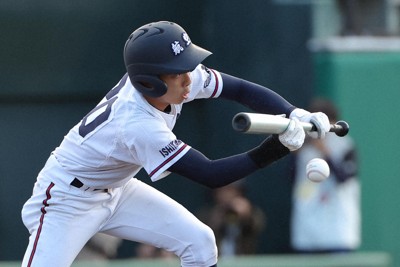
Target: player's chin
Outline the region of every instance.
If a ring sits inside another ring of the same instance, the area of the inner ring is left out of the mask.
[[[183,98],[183,100],[187,100],[189,97],[189,95],[190,91],[187,92],[182,95],[181,94],[181,98]]]
[[[187,97],[186,97],[182,95],[183,96],[180,96],[176,99],[174,104],[181,104],[187,99],[189,98]]]

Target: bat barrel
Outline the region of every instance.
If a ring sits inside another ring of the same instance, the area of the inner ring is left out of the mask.
[[[239,113],[235,115],[232,121],[232,125],[234,130],[240,132],[246,132],[250,129],[251,123],[251,121],[249,117],[246,113]]]
[[[281,133],[286,130],[287,127],[290,120],[278,115],[274,115],[255,113],[248,113],[242,112],[235,115],[232,121],[232,125],[234,129],[239,132],[247,133],[252,134],[277,134]]]

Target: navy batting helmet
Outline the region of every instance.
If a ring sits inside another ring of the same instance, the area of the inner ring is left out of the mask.
[[[145,95],[152,97],[159,97],[166,93],[167,89],[166,85],[159,77],[160,74],[178,74],[191,71],[207,57],[212,53],[192,43],[188,35],[182,27],[175,23],[166,21],[160,21],[145,25],[137,29],[131,34],[126,42],[124,49],[124,59],[126,68],[130,79],[135,88]]]

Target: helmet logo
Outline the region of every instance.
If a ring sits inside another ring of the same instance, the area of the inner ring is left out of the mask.
[[[173,53],[174,51],[175,56],[179,54],[183,51],[184,51],[184,49],[179,42],[180,41],[174,41],[171,45]]]
[[[185,32],[182,33],[182,38],[185,42],[186,47],[190,45],[191,44],[191,40],[187,33]]]

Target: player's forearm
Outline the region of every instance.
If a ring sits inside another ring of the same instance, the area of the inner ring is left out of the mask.
[[[267,88],[262,86],[227,74],[221,73],[223,81],[223,88],[220,97],[231,100],[235,101],[244,105],[259,113],[276,114],[286,114],[288,118],[290,114],[295,108],[294,106],[281,96],[275,92]]]
[[[265,167],[276,161],[289,153],[289,150],[281,144],[277,138],[269,137],[259,146],[247,152],[229,157],[216,160],[211,160],[209,159],[198,151],[192,148],[177,162],[169,168],[169,171],[176,173],[208,187],[213,188],[221,187],[246,177],[260,168]]]
[[[223,186],[245,177],[258,169],[258,167],[246,153],[216,160],[210,160],[200,152],[192,148],[181,158],[181,159],[169,168],[169,171],[176,173],[196,182],[211,188],[215,188]]]

